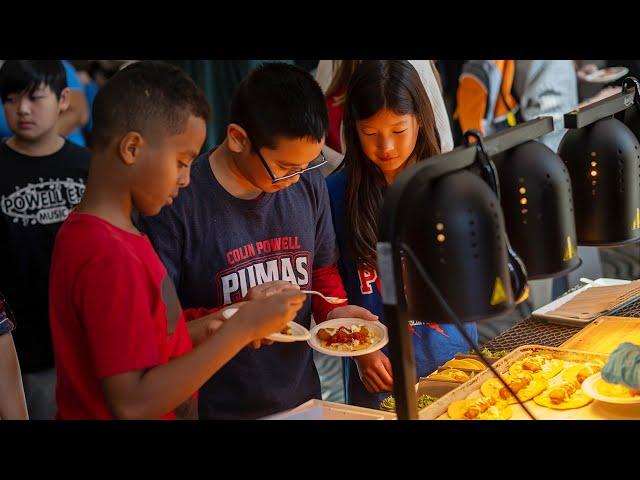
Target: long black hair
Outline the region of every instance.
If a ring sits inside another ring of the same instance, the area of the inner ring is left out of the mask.
[[[440,141],[436,130],[434,116],[430,101],[416,69],[407,60],[378,60],[374,61],[362,61],[352,75],[346,94],[343,124],[346,147],[343,167],[347,169],[346,208],[346,218],[347,243],[350,253],[358,264],[376,269],[377,222],[384,191],[387,185],[384,175],[378,166],[365,155],[361,147],[356,126],[357,121],[369,118],[382,109],[388,109],[399,115],[411,114],[416,116],[419,129],[416,145],[410,158],[414,158],[418,161],[440,153]]]

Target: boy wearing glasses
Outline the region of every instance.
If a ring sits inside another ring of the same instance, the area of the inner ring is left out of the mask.
[[[344,298],[345,294],[336,266],[338,256],[326,185],[318,169],[325,161],[321,152],[328,127],[328,117],[322,92],[313,78],[301,68],[281,63],[266,63],[253,71],[241,82],[232,99],[226,137],[222,144],[201,156],[193,163],[190,184],[171,205],[155,217],[140,217],[139,225],[149,236],[175,283],[180,301],[186,307],[215,307],[253,298],[256,286],[275,281],[291,282],[302,288],[319,290],[326,295]],[[259,350],[244,349],[201,388],[199,395],[199,419],[225,419],[258,418],[291,408],[321,395],[320,383],[310,349],[305,342],[277,343]],[[376,321],[375,316],[361,307],[331,305],[313,297],[299,311],[296,321],[309,329],[311,312],[318,323],[328,318],[353,317]]]

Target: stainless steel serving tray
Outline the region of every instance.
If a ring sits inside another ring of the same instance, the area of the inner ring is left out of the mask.
[[[611,404],[595,400],[583,407],[577,409],[563,410],[555,410],[537,405],[532,399],[524,403],[536,419],[640,419],[640,405],[629,405]],[[511,365],[526,356],[538,354],[549,354],[554,358],[561,359],[568,363],[565,368],[574,363],[579,363],[595,359],[606,361],[608,355],[597,353],[537,345],[523,345],[492,364],[499,374],[505,374]],[[447,408],[452,402],[470,397],[480,396],[480,386],[487,380],[494,377],[493,373],[487,369],[441,397],[431,405],[419,411],[419,419],[448,419]],[[520,405],[512,403],[511,407],[513,412],[511,419],[530,419]],[[562,372],[548,381],[552,384],[561,380]]]

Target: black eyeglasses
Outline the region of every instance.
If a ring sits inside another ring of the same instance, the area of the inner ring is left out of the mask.
[[[308,164],[306,168],[298,170],[289,174],[280,177],[276,177],[271,170],[268,164],[260,152],[259,148],[255,148],[256,143],[252,141],[250,137],[248,137],[254,148],[261,162],[268,173],[274,184],[281,181],[294,177],[303,173],[320,167],[326,164],[327,161],[322,151],[321,151],[319,156]]]

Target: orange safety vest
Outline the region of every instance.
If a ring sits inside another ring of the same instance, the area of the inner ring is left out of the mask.
[[[519,110],[518,102],[512,93],[513,84],[515,73],[515,60],[473,60],[465,63],[459,82],[456,96],[457,108],[454,117],[459,123],[463,133],[470,129],[479,130],[483,135],[487,135],[501,128],[496,126],[501,124],[511,126],[515,126],[515,114]]]

